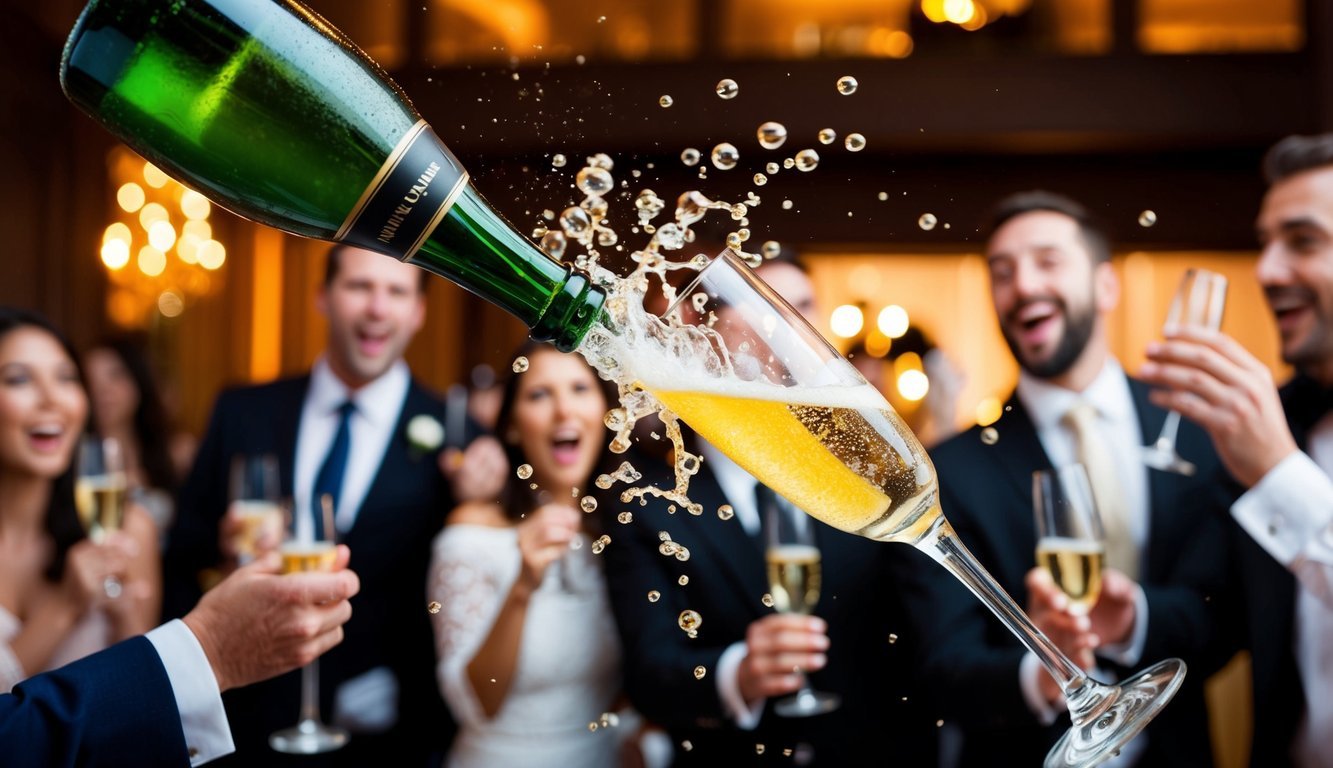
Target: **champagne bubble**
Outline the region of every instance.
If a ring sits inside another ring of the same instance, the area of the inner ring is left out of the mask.
[[[614,190],[614,179],[606,169],[589,166],[580,170],[576,177],[576,185],[583,194],[600,196]]]
[[[645,189],[639,193],[635,201],[635,205],[642,219],[646,213],[647,218],[651,219],[660,213],[665,207],[665,201],[660,198],[652,189]]]
[[[664,94],[659,97],[658,103],[660,107],[664,108],[668,108],[672,106],[674,102],[673,98],[670,95]]]
[[[781,147],[787,138],[787,130],[784,125],[779,123],[770,121],[760,125],[757,130],[757,137],[760,144],[763,148],[772,150]]]
[[[533,467],[529,464],[525,463],[519,465],[516,470],[516,474],[519,479],[527,479],[531,477],[533,473]]]
[[[614,484],[614,480],[609,474],[600,474],[595,481],[595,485],[600,489],[608,489]]]
[[[803,172],[808,172],[813,170],[817,167],[820,158],[817,152],[812,149],[807,149],[799,151],[795,158],[796,167]]]
[[[753,183],[757,186],[762,186],[766,184],[768,179],[763,173],[756,173],[753,177]]]
[[[795,165],[795,160],[791,157],[783,159],[783,168],[788,169],[792,169]]]
[[[633,514],[629,511],[622,511],[617,516],[617,521],[622,524],[630,524],[633,520]]]
[[[688,609],[681,611],[678,617],[678,625],[683,631],[690,632],[695,632],[702,625],[702,619],[699,613],[693,610]]]
[[[605,728],[616,727],[619,725],[619,719],[618,714],[611,712],[601,714],[600,721],[601,726]]]
[[[513,373],[522,373],[528,370],[529,366],[529,360],[524,356],[519,356],[514,359],[511,366]]]
[[[756,750],[756,754],[760,755],[764,754],[765,750],[765,745],[761,743],[760,744],[756,744],[755,748]]]
[[[778,241],[772,240],[768,240],[763,243],[761,247],[761,252],[764,258],[771,259],[778,257],[781,252],[781,245]]]
[[[696,166],[700,162],[701,156],[700,151],[694,148],[686,148],[681,153],[681,159],[683,164],[690,167]]]
[[[618,431],[624,428],[628,422],[628,415],[625,408],[612,408],[606,412],[604,419],[604,423],[607,428],[614,431]]]
[[[587,159],[588,165],[593,167],[600,168],[610,171],[614,168],[614,163],[611,157],[604,153],[597,153]]]
[[[681,545],[676,545],[675,552],[674,554],[676,559],[683,562],[689,560],[690,556],[690,551],[685,547]]]
[[[681,743],[681,747],[683,751],[688,752],[692,750],[693,746],[691,741],[687,740],[683,740]]]
[[[670,557],[675,555],[678,549],[678,545],[675,542],[668,540],[660,542],[659,547],[659,553],[664,556]]]
[[[699,665],[694,668],[693,673],[695,678],[699,680],[703,679],[706,675],[706,669],[703,665]]]
[[[837,89],[840,94],[845,95],[850,95],[856,92],[858,86],[858,82],[855,77],[849,76],[842,76],[837,82]]]
[[[713,166],[721,170],[729,170],[734,168],[739,160],[739,152],[735,146],[727,142],[723,142],[715,146],[711,153],[711,161]]]
[[[666,531],[659,531],[658,536],[660,541],[671,541],[671,535]]]
[[[881,201],[885,201],[889,198],[887,192],[880,191],[877,196],[877,199]]]
[[[817,136],[820,143],[827,145],[832,144],[836,139],[837,135],[835,130],[831,128],[824,128],[819,131]]]
[[[681,575],[678,579],[678,583],[680,586],[684,586],[688,585],[689,581],[689,577],[686,575]]]
[[[564,210],[560,217],[560,224],[565,233],[569,237],[577,238],[592,227],[592,221],[587,211],[577,206],[572,206]]]
[[[728,504],[722,504],[717,511],[718,517],[722,520],[731,520],[734,516],[734,509]]]
[[[601,554],[611,542],[611,538],[607,535],[604,534],[592,542],[590,549],[593,554]]]
[[[660,594],[657,590],[652,590],[647,593],[647,598],[649,602],[654,603],[658,602],[660,598]]]
[[[998,431],[993,427],[986,427],[981,431],[980,436],[982,442],[987,445],[994,445],[998,442],[999,436]]]
[[[791,210],[793,206],[793,202],[790,200],[784,200],[780,206],[785,210]]]
[[[774,606],[774,599],[770,593],[764,593],[761,597],[761,603],[765,606],[770,608]]]
[[[1147,228],[1153,226],[1157,221],[1157,216],[1155,212],[1151,210],[1144,210],[1139,215],[1138,222],[1141,227]]]
[[[847,150],[853,152],[858,152],[865,148],[866,144],[865,136],[859,133],[851,133],[846,136],[844,140],[844,145]]]
[[[567,246],[567,240],[564,234],[559,231],[549,231],[541,238],[540,247],[543,252],[555,259],[560,259],[563,255]]]
[[[780,172],[780,167],[778,163],[774,162],[770,162],[765,165],[765,170],[768,175],[775,175]]]
[[[898,635],[895,633],[890,633],[888,636],[888,642],[891,644],[895,644],[898,639]]]
[[[686,227],[703,218],[709,208],[713,207],[713,201],[697,191],[692,190],[684,193],[678,197],[675,216],[680,226]],[[663,227],[664,232],[667,227]]]
[[[937,223],[937,217],[932,213],[922,213],[918,219],[918,226],[923,230],[928,231],[933,230]]]
[[[594,732],[598,730],[599,726],[598,722],[589,722],[587,727],[590,732]]]
[[[738,221],[745,218],[748,214],[748,209],[746,205],[739,203],[730,206],[730,214],[732,219]]]
[[[728,78],[719,81],[715,87],[715,91],[719,97],[725,100],[729,100],[735,98],[739,92],[739,87],[735,80]]]
[[[598,508],[598,502],[593,496],[585,496],[579,500],[580,508],[586,513],[592,513]]]
[[[567,163],[567,157],[563,154],[557,153],[552,158],[552,166],[555,168],[561,168],[565,167]]]
[[[428,604],[427,609],[430,614],[438,614],[441,609],[441,604],[436,601],[432,601]]]

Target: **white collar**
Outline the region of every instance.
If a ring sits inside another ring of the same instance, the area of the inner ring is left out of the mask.
[[[353,391],[332,371],[325,356],[321,356],[312,368],[306,400],[313,413],[319,415],[333,414],[344,402],[351,400],[355,405],[357,415],[378,427],[391,428],[402,408],[403,399],[410,384],[411,376],[409,368],[401,358],[395,361],[383,375]]]
[[[1025,370],[1020,370],[1016,393],[1039,433],[1057,427],[1066,413],[1079,400],[1086,401],[1094,407],[1101,418],[1120,422],[1136,413],[1125,370],[1114,357],[1109,357],[1097,377],[1081,392],[1076,392],[1032,375]]]

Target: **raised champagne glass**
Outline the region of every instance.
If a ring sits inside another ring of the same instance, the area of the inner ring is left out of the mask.
[[[93,543],[101,545],[108,533],[119,530],[122,525],[128,493],[128,481],[121,444],[116,439],[87,436],[81,440],[78,451],[75,490],[76,509],[81,523]],[[103,591],[108,598],[115,599],[121,595],[124,587],[115,575],[107,575],[103,581]]]
[[[271,548],[281,543],[284,520],[281,499],[278,458],[272,454],[237,454],[232,460],[230,471],[230,505],[228,513],[234,516],[237,524],[231,545],[239,564],[243,565],[252,561],[266,548]]]
[[[1185,272],[1171,302],[1164,326],[1167,330],[1191,324],[1215,331],[1220,328],[1225,307],[1227,280],[1225,276],[1206,269],[1192,268]],[[1179,455],[1176,449],[1176,440],[1181,417],[1177,411],[1171,410],[1166,417],[1159,437],[1151,444],[1142,448],[1142,459],[1148,467],[1189,476],[1197,470],[1193,464]]]
[[[312,515],[301,514],[294,509],[289,509],[287,535],[279,549],[283,573],[294,573],[332,570],[336,557],[332,498],[326,494],[320,500],[322,519],[318,526]],[[324,753],[339,749],[347,743],[349,736],[345,730],[324,724],[321,718],[319,706],[319,668],[317,659],[303,667],[300,715],[297,725],[271,734],[269,741],[271,748],[278,752],[307,755]]]
[[[1086,470],[1081,464],[1069,464],[1062,467],[1038,470],[1033,473],[1033,501],[1037,535],[1036,564],[1048,572],[1056,586],[1068,597],[1070,613],[1086,615],[1096,603],[1100,595],[1106,547],[1102,525]]]
[[[962,544],[940,509],[936,475],[925,450],[884,398],[803,319],[728,250],[706,267],[670,308],[666,317],[679,326],[658,336],[669,339],[662,351],[640,341],[637,352],[653,358],[676,350],[670,364],[631,361],[642,385],[702,436],[765,484],[807,513],[839,529],[877,540],[910,544],[930,556],[962,582],[1039,658],[1064,692],[1073,723],[1045,759],[1048,768],[1096,765],[1115,753],[1144,728],[1177,691],[1185,675],[1185,664],[1177,659],[1166,660],[1116,685],[1099,683],[1066,657],[1032,622]]]

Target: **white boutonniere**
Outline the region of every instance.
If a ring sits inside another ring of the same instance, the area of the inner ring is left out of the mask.
[[[435,418],[426,414],[419,414],[411,419],[408,423],[406,432],[409,443],[415,453],[419,455],[433,451],[443,444],[445,436],[444,426]]]

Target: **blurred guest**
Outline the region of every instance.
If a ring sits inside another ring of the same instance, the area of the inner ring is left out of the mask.
[[[182,489],[177,523],[169,544],[168,563],[184,596],[172,607],[179,612],[198,594],[197,575],[201,570],[234,564],[239,515],[228,509],[228,478],[233,456],[263,454],[277,455],[282,493],[292,499],[293,515],[313,515],[325,496],[333,503],[337,539],[350,545],[364,589],[352,602],[355,614],[346,626],[346,641],[320,661],[320,687],[323,715],[352,733],[348,746],[323,757],[335,764],[364,766],[389,751],[414,764],[445,748],[454,728],[431,677],[434,657],[424,589],[431,542],[455,502],[437,464],[447,415],[440,400],[415,381],[401,355],[424,321],[426,272],[377,254],[346,246],[333,247],[315,305],[327,320],[327,347],[308,375],[225,392],[219,397],[193,469]],[[287,761],[267,747],[271,732],[291,725],[299,710],[300,676],[294,673],[225,697],[240,760],[251,766]]]
[[[1152,397],[1161,406],[1174,408],[1206,429],[1231,475],[1247,489],[1230,510],[1235,519],[1252,655],[1255,721],[1251,765],[1333,766],[1333,276],[1333,134],[1288,137],[1269,150],[1265,164],[1269,185],[1256,223],[1263,249],[1255,270],[1277,323],[1283,360],[1296,368],[1296,375],[1277,392],[1269,369],[1227,335],[1183,327],[1167,334],[1166,342],[1149,346],[1145,379],[1166,388]]]
[[[780,504],[787,515],[802,514],[713,447],[686,429],[688,448],[704,459],[690,482],[689,498],[704,509],[697,517],[650,496],[647,506],[629,505],[630,522],[621,524],[620,485],[605,494],[599,508],[614,541],[603,552],[616,622],[625,651],[625,684],[632,703],[648,718],[666,728],[676,746],[675,765],[883,765],[891,743],[892,760],[903,765],[932,765],[934,758],[934,728],[916,704],[909,667],[914,641],[907,631],[896,571],[907,548],[887,547],[810,520],[823,562],[821,596],[814,615],[782,614],[770,606],[761,518],[766,504]],[[817,312],[812,283],[794,260],[765,261],[756,272],[797,310],[812,320]],[[812,687],[841,696],[842,706],[830,715],[783,719],[772,710],[772,702],[799,690],[802,681],[795,668],[808,671]],[[633,485],[676,486],[669,464],[645,458],[634,463],[645,476]],[[686,561],[661,553],[663,534],[692,552]],[[678,623],[680,614],[690,609],[704,618],[693,638]],[[729,504],[734,516],[718,513]]]
[[[636,729],[630,721],[589,733],[589,726],[613,708],[620,686],[620,649],[609,608],[605,579],[593,541],[600,535],[599,517],[579,507],[609,460],[603,417],[608,408],[608,391],[581,357],[530,341],[517,352],[529,362],[526,370],[511,377],[505,387],[496,425],[516,474],[508,475],[499,503],[470,502],[455,508],[434,544],[429,593],[443,607],[434,617],[440,686],[461,727],[446,764],[454,768],[566,765],[590,767],[616,765],[621,740]]]
[[[63,336],[42,317],[21,310],[0,306],[0,693],[32,674],[59,666],[149,629],[156,623],[162,593],[156,527],[141,507],[129,504],[120,530],[108,532],[98,544],[87,537],[75,508],[75,454],[89,419],[89,402],[73,350]],[[110,577],[120,580],[119,591],[107,586]]]
[[[930,339],[926,333],[912,325],[902,336],[894,340],[885,354],[878,356],[871,354],[864,340],[856,342],[845,355],[870,383],[887,398],[925,447],[929,448],[956,433],[957,401],[964,379],[962,373]],[[924,393],[910,391],[910,384],[903,381],[903,373],[910,369],[919,373],[926,388]]]
[[[1071,658],[1100,679],[1121,678],[1141,666],[1170,656],[1187,660],[1190,672],[1174,701],[1119,756],[1117,765],[1208,765],[1212,761],[1202,682],[1224,662],[1227,559],[1218,460],[1201,429],[1180,429],[1179,452],[1199,468],[1193,477],[1146,469],[1140,448],[1159,434],[1166,411],[1149,403],[1146,386],[1129,378],[1108,349],[1105,318],[1119,300],[1119,283],[1111,266],[1109,236],[1079,203],[1047,192],[1027,192],[1003,199],[995,208],[985,247],[995,312],[1004,337],[1021,368],[1017,387],[988,440],[977,427],[942,443],[932,454],[939,476],[942,509],[966,545],[1033,619]],[[1030,653],[960,583],[924,561],[915,572],[924,582],[916,614],[927,619],[927,689],[945,718],[962,726],[962,765],[1036,765],[1069,725],[1061,690]],[[1036,539],[1031,487],[1033,470],[1075,462],[1087,464],[1106,533],[1107,561],[1099,600],[1086,616],[1076,614],[1045,572],[1033,568]]]
[[[179,451],[172,448],[178,439],[159,391],[157,379],[142,342],[127,336],[106,338],[84,353],[83,364],[94,406],[93,411],[96,430],[100,435],[116,439],[123,446],[132,497],[148,511],[161,532],[168,530],[174,514],[174,499],[179,477],[186,468],[177,468],[173,458]]]
[[[332,571],[279,575],[280,559],[274,554],[237,572],[204,597],[183,620],[173,621],[51,672],[39,674],[17,685],[13,694],[0,694],[0,748],[8,768],[53,768],[57,766],[196,765],[207,763],[234,750],[220,694],[307,664],[343,639],[341,627],[352,611],[347,600],[359,589],[357,576],[345,567],[350,552],[340,545]]]

